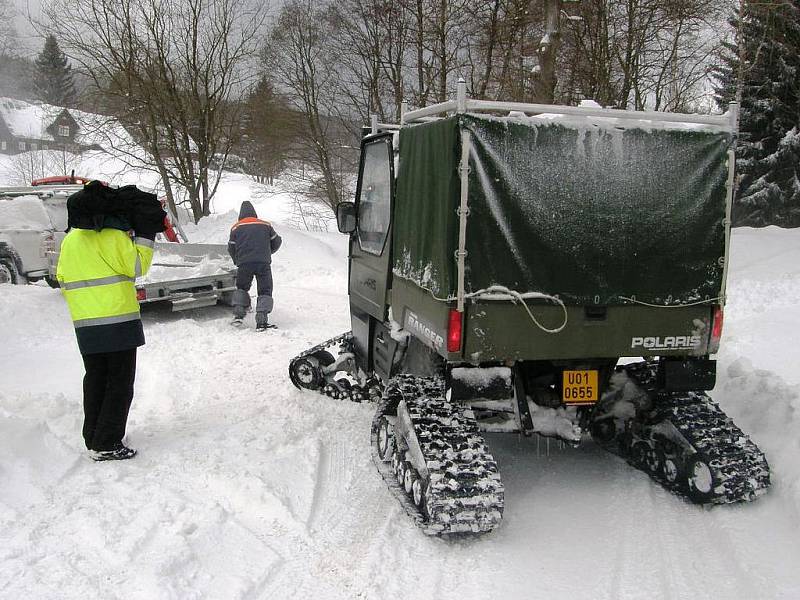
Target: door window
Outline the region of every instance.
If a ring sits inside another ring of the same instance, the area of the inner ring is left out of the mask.
[[[381,255],[388,235],[391,213],[391,146],[387,138],[365,146],[359,198],[358,199],[358,233],[359,245],[363,251],[376,255]]]

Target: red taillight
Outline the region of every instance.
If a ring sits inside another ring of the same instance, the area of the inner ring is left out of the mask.
[[[44,238],[41,248],[41,253],[43,257],[47,257],[47,253],[51,253],[55,251],[55,242],[53,234],[47,234]]]
[[[449,312],[447,346],[447,352],[458,352],[461,350],[462,338],[462,315],[464,314],[452,308]]]
[[[714,307],[712,326],[711,337],[709,341],[709,353],[716,353],[719,349],[722,332],[723,322],[723,310],[721,306]]]
[[[146,290],[141,288],[137,288],[136,293],[137,297],[137,301],[141,301],[146,299]]]

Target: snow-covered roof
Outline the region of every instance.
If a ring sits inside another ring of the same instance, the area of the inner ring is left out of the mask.
[[[53,135],[46,130],[65,109],[57,106],[41,103],[32,103],[0,96],[0,117],[14,136],[45,141],[55,141]],[[108,147],[112,142],[115,146],[121,143],[134,143],[127,132],[114,118],[72,109],[66,109],[78,125],[78,130],[73,139],[74,143],[84,146],[93,146]]]
[[[53,136],[46,131],[63,109],[49,105],[35,105],[22,101],[9,98],[0,98],[0,116],[12,134],[17,137],[21,137],[53,141]]]

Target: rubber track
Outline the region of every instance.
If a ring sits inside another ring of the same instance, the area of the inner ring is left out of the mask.
[[[429,534],[435,535],[437,531],[429,531],[426,526],[425,518],[413,503],[395,477],[392,467],[392,463],[382,461],[378,454],[378,427],[382,416],[388,414],[393,416],[400,399],[400,395],[385,394],[383,399],[379,402],[378,407],[372,422],[370,438],[372,459],[379,473],[389,489],[415,524]]]
[[[348,389],[328,382],[321,388],[317,390],[322,395],[336,399],[358,402],[379,400],[383,389],[381,382],[375,376],[370,376],[361,384],[352,384]],[[336,350],[330,353],[335,356],[345,352],[352,352],[352,332],[348,331],[315,346],[305,351],[291,359],[289,365],[289,371],[291,375],[293,363],[299,359],[323,351]]]
[[[490,531],[501,523],[504,504],[504,489],[496,463],[487,448],[474,419],[466,414],[463,406],[449,402],[444,398],[445,386],[443,378],[399,375],[388,385],[373,421],[371,439],[373,459],[389,488],[415,523],[430,535],[443,535],[460,533],[481,533]],[[430,477],[427,493],[427,515],[422,515],[396,479],[390,463],[381,461],[377,453],[377,433],[381,415],[394,414],[401,399],[405,401]]]
[[[625,372],[653,398],[653,408],[647,416],[645,427],[653,426],[666,420],[672,424],[700,455],[705,458],[713,473],[715,484],[712,495],[704,504],[724,504],[752,500],[765,493],[770,484],[770,471],[765,455],[733,422],[705,392],[686,392],[680,393],[659,391],[656,387],[656,364],[643,362],[625,366]],[[631,464],[645,472],[669,490],[685,496],[685,489],[680,485],[670,483],[664,477],[638,465],[628,457]]]

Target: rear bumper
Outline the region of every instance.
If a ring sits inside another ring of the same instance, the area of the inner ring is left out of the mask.
[[[140,305],[144,305],[159,302],[170,302],[173,311],[178,311],[198,308],[215,305],[219,303],[230,304],[230,297],[235,288],[235,273],[170,281],[141,284],[136,286]]]
[[[661,308],[637,305],[600,307],[568,306],[566,326],[559,333],[548,333],[536,325],[521,306],[512,303],[485,302],[472,304],[467,306],[463,358],[470,362],[482,362],[513,360],[542,360],[653,356],[698,357],[708,354],[713,306],[702,305],[687,307]],[[559,306],[539,304],[528,304],[532,313],[543,327],[551,329],[559,327],[564,321],[564,312]]]

